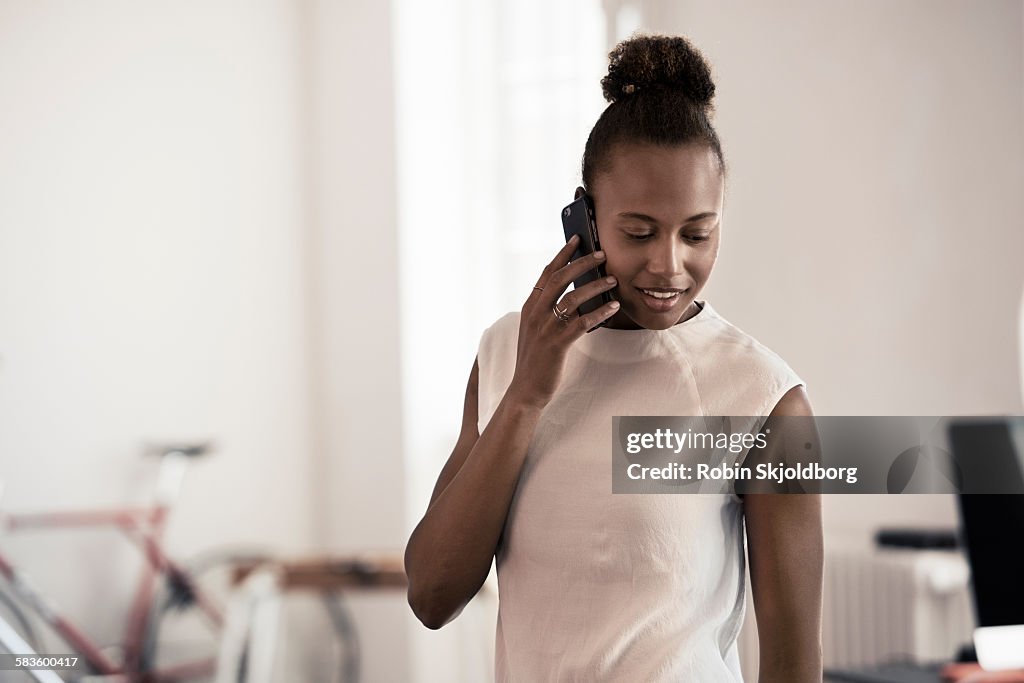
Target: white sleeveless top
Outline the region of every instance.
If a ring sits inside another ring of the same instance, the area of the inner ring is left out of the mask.
[[[543,411],[528,452],[496,554],[499,595],[495,671],[497,683],[593,682],[604,681],[675,683],[681,681],[742,683],[736,641],[745,613],[745,557],[741,499],[732,494],[612,494],[611,467],[612,415],[686,416],[690,415],[767,416],[788,389],[804,383],[779,356],[722,318],[706,301],[697,315],[667,330],[625,330],[597,328],[570,347],[559,392]],[[520,313],[506,313],[483,333],[479,348],[479,431],[484,430],[513,377]]]

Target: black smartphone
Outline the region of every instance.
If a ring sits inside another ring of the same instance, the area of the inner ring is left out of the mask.
[[[596,228],[594,207],[591,198],[584,192],[581,196],[563,209],[561,215],[565,237],[567,241],[574,235],[578,235],[580,239],[577,248],[570,259],[571,261],[601,249]],[[604,292],[583,302],[577,307],[581,317],[614,300],[610,290]],[[587,271],[574,280],[574,288],[578,289],[590,282],[607,277],[603,262],[595,268]],[[603,321],[595,327],[604,326],[607,321]]]

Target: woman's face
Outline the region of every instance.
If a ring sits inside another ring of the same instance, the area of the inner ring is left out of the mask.
[[[622,307],[609,321],[609,327],[629,329],[666,329],[694,313],[689,310],[710,276],[718,254],[724,195],[724,181],[714,154],[707,146],[694,144],[666,147],[637,143],[619,144],[612,150],[609,169],[595,178],[591,193],[594,203],[599,241],[607,257],[605,270],[619,280],[614,292]]]

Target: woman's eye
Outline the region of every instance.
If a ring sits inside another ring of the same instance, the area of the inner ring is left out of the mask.
[[[645,241],[655,236],[654,233],[626,233],[627,238],[632,241]],[[709,235],[683,235],[684,239],[691,242],[703,242],[709,239]]]

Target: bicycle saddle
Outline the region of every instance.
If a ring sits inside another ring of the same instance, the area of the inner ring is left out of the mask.
[[[163,457],[173,453],[177,453],[191,457],[200,457],[213,449],[213,442],[208,441],[200,443],[164,443],[151,445],[146,448],[146,453]]]

